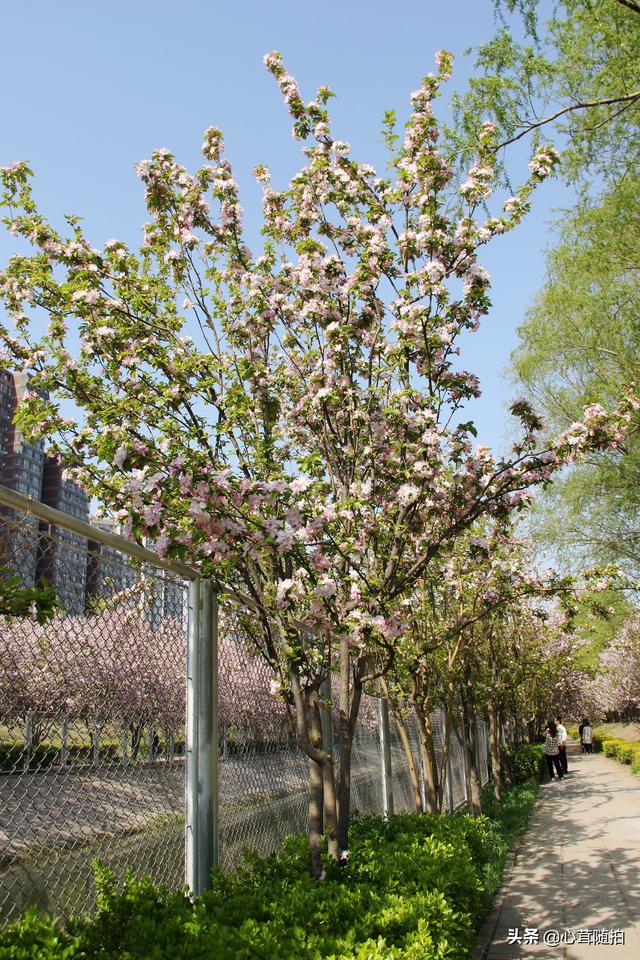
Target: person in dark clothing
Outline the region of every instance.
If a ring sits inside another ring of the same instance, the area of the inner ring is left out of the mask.
[[[554,721],[550,721],[545,732],[545,741],[543,747],[549,773],[550,780],[554,780],[554,766],[559,780],[564,777],[561,761],[559,755],[559,740],[557,728]]]
[[[584,753],[586,752],[583,737],[583,732],[584,728],[588,723],[588,719],[583,719],[582,723],[578,727],[580,739],[581,747],[581,752]]]

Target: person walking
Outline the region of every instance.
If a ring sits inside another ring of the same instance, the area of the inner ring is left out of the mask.
[[[585,719],[582,731],[582,741],[585,752],[591,754],[593,751],[593,731],[588,719]]]
[[[545,741],[543,747],[549,773],[550,780],[554,780],[554,766],[559,780],[564,776],[559,755],[559,740],[557,728],[554,721],[550,721],[545,732]]]
[[[584,728],[588,723],[588,719],[583,719],[583,720],[579,727],[579,733],[581,748],[581,752],[584,753],[586,752],[583,737],[583,732]]]
[[[566,745],[567,735],[567,731],[562,723],[562,719],[559,715],[556,719],[556,724],[559,743],[559,755],[563,773],[564,774],[568,774],[568,765]]]

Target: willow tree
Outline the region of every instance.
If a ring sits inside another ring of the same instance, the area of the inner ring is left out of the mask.
[[[550,6],[535,0],[495,0],[499,24],[495,37],[477,50],[477,70],[466,96],[457,100],[457,124],[450,137],[463,157],[470,149],[469,133],[481,115],[496,121],[500,144],[545,137],[555,143],[561,154],[560,172],[570,192],[558,219],[544,283],[519,331],[520,343],[511,360],[514,379],[557,430],[571,423],[585,402],[609,403],[625,383],[637,383],[640,373],[638,358],[640,159],[640,4],[635,0],[563,0]],[[535,526],[535,536],[569,566],[611,560],[623,563],[637,577],[640,561],[639,499],[640,461],[636,428],[626,443],[590,459],[587,466],[570,472],[541,500]]]

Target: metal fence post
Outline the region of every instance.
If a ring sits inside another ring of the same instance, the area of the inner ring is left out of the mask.
[[[217,632],[217,601],[212,581],[192,581],[190,585],[187,678],[186,795],[186,881],[193,895],[198,897],[210,884],[211,869],[219,862],[218,782],[218,719]]]
[[[390,742],[390,731],[388,705],[386,698],[380,696],[379,701],[380,735],[381,768],[382,778],[383,815],[385,819],[394,814],[394,808],[392,774]]]
[[[198,828],[198,714],[199,666],[198,658],[199,646],[199,634],[200,580],[192,580],[189,584],[189,591],[187,643],[187,677],[186,708],[185,758],[186,776],[185,817],[185,882],[194,895],[198,895],[197,858]]]
[[[426,812],[427,808],[426,797],[426,782],[423,750],[419,749],[419,781],[422,812]]]

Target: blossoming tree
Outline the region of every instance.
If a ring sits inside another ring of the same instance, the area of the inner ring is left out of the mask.
[[[582,708],[583,713],[588,716],[604,717],[608,714],[624,720],[637,719],[640,713],[640,615],[636,612],[629,616],[608,646],[600,655],[597,674],[591,687],[587,689]]]
[[[409,739],[401,730],[409,707],[415,716],[420,734],[427,810],[439,810],[442,806],[452,728],[462,722],[466,769],[470,772],[469,797],[471,808],[478,813],[480,801],[480,777],[476,761],[476,720],[488,716],[495,782],[500,786],[500,746],[501,715],[511,703],[506,694],[513,688],[523,684],[535,666],[535,657],[524,657],[524,645],[518,645],[515,636],[520,622],[533,616],[537,609],[557,597],[573,593],[575,585],[571,579],[536,569],[529,547],[515,535],[508,522],[492,523],[486,519],[460,538],[432,564],[410,601],[405,601],[407,629],[385,681],[393,711],[407,755]],[[440,706],[446,716],[441,760],[438,764],[430,716]],[[413,783],[417,808],[421,809],[417,780]]]
[[[87,616],[59,616],[42,625],[30,619],[0,617],[0,724],[9,726],[30,719],[30,746],[37,746],[51,731],[57,737],[61,720],[83,721],[90,730],[98,731],[105,725],[125,730],[132,759],[137,756],[145,729],[158,726],[169,736],[183,736],[186,705],[186,637],[181,621],[167,619],[155,628],[125,601],[121,605]],[[249,743],[266,737],[280,740],[287,721],[284,705],[275,703],[269,688],[268,669],[230,619],[224,614],[220,620],[221,633],[219,659],[226,678],[220,693],[219,712],[221,724],[244,736]]]
[[[525,430],[511,457],[497,462],[486,447],[474,447],[472,424],[460,422],[464,403],[479,392],[477,378],[457,365],[459,335],[474,330],[489,310],[489,276],[478,261],[479,248],[515,227],[527,212],[532,191],[552,170],[557,156],[551,148],[537,148],[526,180],[496,215],[485,215],[495,185],[493,126],[478,126],[477,160],[464,183],[456,184],[440,150],[433,102],[451,69],[451,55],[439,52],[436,69],[411,96],[412,110],[401,139],[389,114],[385,130],[392,157],[388,178],[352,157],[350,146],[332,135],[326,86],[306,103],[277,52],[265,57],[293,119],[293,136],[304,144],[306,162],[284,191],[272,188],[266,167],[255,170],[264,187],[264,243],[256,252],[246,245],[237,188],[219,129],[209,128],[202,147],[206,163],[192,175],[164,148],[138,166],[150,217],[139,252],[114,239],[101,250],[91,246],[74,217],[65,236],[54,229],[36,209],[27,164],[17,163],[3,171],[8,228],[35,248],[31,256],[16,254],[0,277],[0,290],[16,328],[2,335],[12,361],[31,373],[34,388],[20,415],[23,428],[48,436],[85,486],[123,519],[133,537],[152,536],[160,552],[194,563],[234,597],[291,711],[299,744],[309,757],[312,870],[319,876],[323,802],[333,856],[347,847],[352,739],[364,683],[389,668],[402,627],[395,601],[410,593],[443,547],[483,515],[505,515],[519,506],[529,490],[582,450],[611,442],[621,427],[596,406],[552,444],[538,443],[540,423],[525,403],[515,405]],[[321,748],[319,690],[336,663],[340,676],[340,750],[336,799],[333,757]],[[79,408],[77,417],[66,417],[65,399]]]

